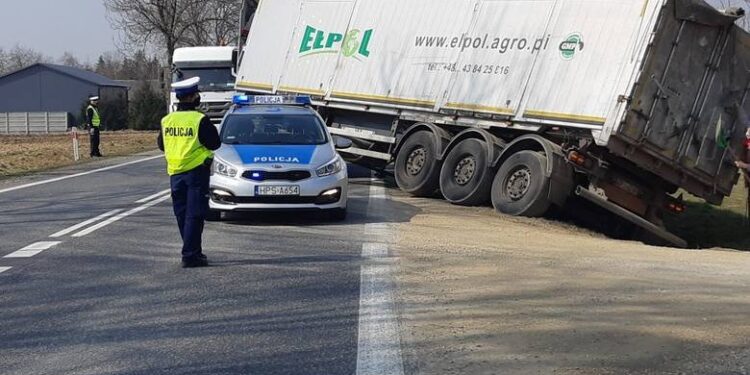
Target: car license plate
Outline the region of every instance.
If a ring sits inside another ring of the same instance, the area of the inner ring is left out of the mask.
[[[256,195],[261,196],[300,196],[300,186],[288,185],[290,186],[256,186],[255,191]]]

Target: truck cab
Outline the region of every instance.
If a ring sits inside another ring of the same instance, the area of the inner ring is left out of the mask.
[[[235,67],[237,52],[235,47],[187,47],[176,49],[173,56],[172,77],[172,82],[175,82],[195,77],[200,77],[201,104],[199,109],[209,117],[214,124],[218,124],[231,105],[234,92],[235,76]],[[176,110],[177,99],[173,91],[170,95],[169,112]]]

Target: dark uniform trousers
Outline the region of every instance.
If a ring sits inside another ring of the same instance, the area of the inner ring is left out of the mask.
[[[182,258],[186,260],[194,259],[202,255],[202,235],[204,224],[208,211],[208,200],[210,173],[210,163],[208,162],[190,171],[171,176],[170,179],[174,213],[176,217],[183,242],[182,253]]]
[[[90,131],[90,155],[93,156],[97,156],[101,155],[99,150],[100,140],[100,129],[97,127],[92,127]]]

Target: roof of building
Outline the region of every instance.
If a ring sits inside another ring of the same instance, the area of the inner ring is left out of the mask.
[[[52,70],[79,80],[91,83],[101,87],[122,87],[126,89],[127,85],[113,80],[100,74],[78,68],[60,65],[44,63],[37,63],[8,74],[0,76],[0,81],[5,78],[33,68],[40,67]]]

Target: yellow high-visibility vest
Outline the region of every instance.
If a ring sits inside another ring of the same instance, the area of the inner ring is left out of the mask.
[[[213,152],[209,150],[200,143],[198,137],[199,126],[202,119],[205,115],[196,111],[177,111],[166,116],[162,119],[161,128],[166,160],[167,164],[168,174],[173,175],[187,172],[194,169],[204,163],[206,159],[213,157]]]
[[[101,122],[99,113],[95,106],[90,105],[86,108],[88,113],[88,110],[93,110],[93,115],[91,121],[91,125],[94,127],[100,127]]]

